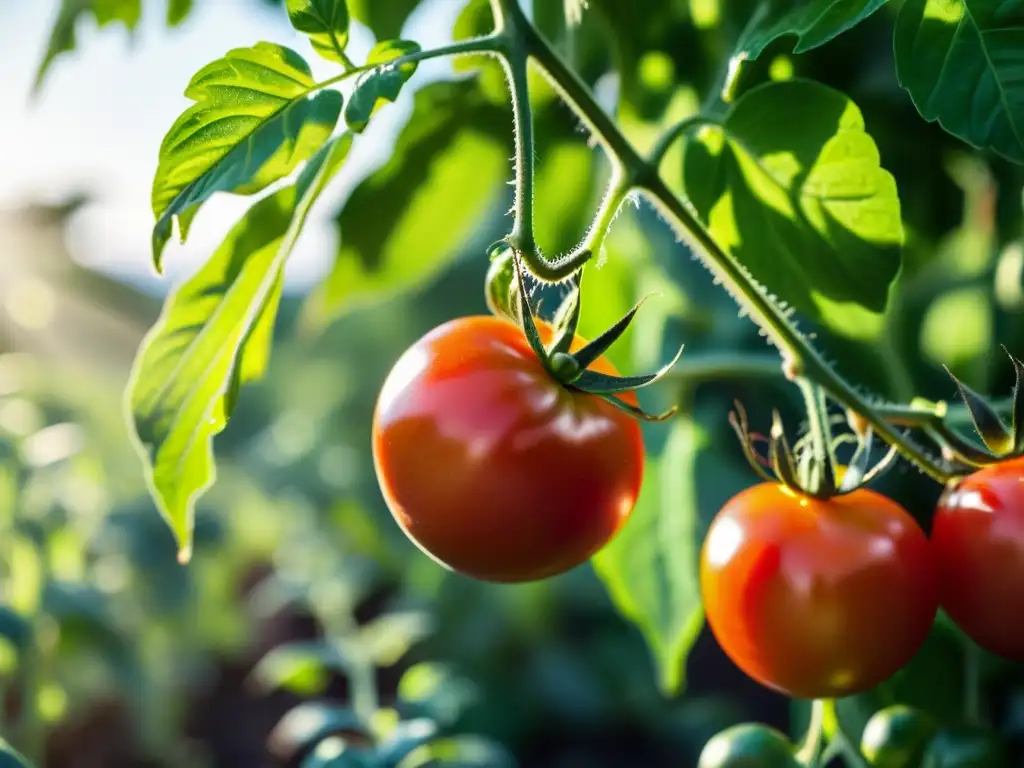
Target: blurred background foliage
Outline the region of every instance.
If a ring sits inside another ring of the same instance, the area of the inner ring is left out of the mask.
[[[621,370],[647,369],[684,341],[687,355],[670,381],[650,395],[652,407],[680,401],[685,411],[672,426],[647,429],[651,458],[644,496],[628,529],[593,564],[544,583],[495,588],[445,572],[413,548],[389,517],[374,478],[368,435],[378,386],[401,351],[429,328],[455,316],[483,311],[484,248],[508,229],[511,129],[506,87],[495,62],[469,58],[442,79],[415,80],[400,98],[413,107],[383,165],[357,180],[337,211],[338,253],[331,272],[309,295],[285,295],[269,376],[244,391],[230,426],[217,440],[219,481],[200,506],[194,562],[178,567],[172,537],[150,502],[124,426],[121,396],[134,351],[159,312],[159,297],[76,264],[66,242],[67,223],[85,199],[10,207],[0,214],[0,563],[3,569],[0,656],[4,735],[51,766],[296,766],[308,753],[310,716],[327,735],[350,727],[321,716],[353,698],[353,670],[372,673],[383,705],[408,717],[426,714],[450,733],[476,733],[530,768],[693,765],[703,743],[722,727],[749,718],[796,729],[803,713],[741,676],[702,629],[693,568],[705,525],[725,498],[753,481],[725,421],[736,397],[762,427],[772,406],[794,406],[791,393],[768,371],[774,359],[755,329],[649,209],[631,206],[617,219],[600,264],[588,277],[582,332],[601,330],[647,292],[659,292],[611,355]],[[898,185],[909,240],[882,331],[868,342],[819,332],[817,345],[858,386],[896,400],[953,396],[943,365],[980,391],[1008,393],[1012,370],[995,345],[1024,350],[1024,244],[1021,239],[1021,169],[969,149],[920,117],[894,77],[891,3],[849,33],[813,52],[792,57],[792,38],[775,41],[745,77],[750,82],[803,76],[829,84],[853,98]],[[592,0],[580,27],[567,35],[560,2],[535,3],[534,16],[640,148],[649,147],[661,128],[699,110],[701,99],[722,84],[724,62],[755,3],[742,0]],[[543,79],[532,90],[538,113],[537,235],[546,252],[566,251],[585,232],[608,167]],[[351,3],[355,18],[381,39],[399,34],[407,17],[458,4],[452,38],[488,31],[490,16],[481,0],[363,0]],[[959,695],[956,652],[941,624],[927,648],[890,688],[928,708],[955,708]],[[162,3],[65,0],[50,48],[53,66],[74,67],[73,28],[82,16],[134,26],[139,13],[165,13]],[[1024,737],[1020,673],[987,660],[990,701],[1007,733]],[[902,464],[880,484],[924,522],[940,489]],[[758,377],[709,385],[690,373],[736,352],[750,354]],[[679,189],[683,155],[677,148],[664,161],[666,179]],[[853,729],[861,726],[872,708],[853,699],[845,707]],[[664,533],[657,551],[635,545],[652,525]],[[179,24],[194,3],[176,1],[168,19]]]

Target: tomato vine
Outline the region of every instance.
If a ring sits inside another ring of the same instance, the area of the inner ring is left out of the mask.
[[[784,357],[789,370],[823,388],[839,404],[862,415],[878,435],[930,476],[945,484],[957,475],[942,462],[934,458],[888,420],[885,411],[868,402],[822,358],[793,324],[787,314],[743,268],[717,244],[684,199],[672,191],[663,181],[656,167],[672,142],[694,127],[708,123],[709,117],[690,118],[673,127],[657,142],[649,160],[642,157],[595,100],[586,85],[566,65],[523,14],[516,0],[492,0],[492,10],[499,21],[496,34],[503,44],[493,50],[506,54],[517,127],[516,162],[516,219],[509,242],[520,251],[531,274],[540,281],[555,282],[566,279],[592,258],[618,207],[629,193],[636,189],[651,201],[729,292],[740,303]],[[588,238],[569,254],[557,260],[548,260],[537,250],[532,231],[533,163],[532,118],[526,86],[526,59],[533,58],[569,106],[600,143],[613,166],[613,178]],[[936,409],[917,408],[901,413],[904,425],[935,424],[939,419]]]
[[[516,250],[529,274],[540,283],[564,283],[600,252],[612,223],[625,201],[636,195],[649,201],[783,357],[778,367],[805,390],[809,387],[858,418],[875,435],[936,481],[946,484],[969,471],[971,448],[948,427],[946,403],[914,402],[907,406],[877,402],[863,395],[832,366],[798,328],[789,312],[743,264],[719,244],[689,199],[672,190],[659,172],[664,156],[679,139],[690,139],[696,130],[724,126],[710,107],[667,128],[644,157],[603,109],[579,75],[555,51],[515,0],[489,0],[494,20],[494,32],[425,50],[404,41],[384,41],[358,66],[341,54],[335,29],[309,33],[328,38],[317,51],[341,65],[343,72],[315,83],[298,54],[268,44],[229,53],[224,62],[231,66],[232,56],[274,73],[284,66],[297,73],[284,101],[268,91],[264,119],[235,149],[247,149],[243,166],[231,165],[226,156],[181,149],[190,121],[204,121],[224,96],[205,89],[208,78],[245,78],[244,70],[228,70],[215,61],[195,78],[188,94],[197,101],[169,132],[157,177],[162,185],[159,202],[155,194],[154,264],[160,269],[162,249],[176,218],[183,238],[198,207],[217,190],[255,192],[288,173],[328,134],[312,140],[313,130],[322,131],[336,120],[341,102],[307,100],[352,78],[359,78],[345,114],[353,131],[361,132],[374,109],[394,99],[419,62],[442,57],[480,54],[494,56],[502,63],[511,95],[515,141],[514,220],[505,241]],[[210,369],[209,352],[196,353],[196,370],[230,372],[224,418],[182,422],[177,417],[192,400],[162,404],[166,388],[157,381],[161,365],[172,366],[175,350],[153,350],[169,334],[166,327],[155,328],[137,364],[131,388],[133,423],[149,464],[160,464],[161,450],[170,442],[176,443],[167,460],[175,463],[154,471],[150,481],[159,505],[186,549],[192,504],[212,480],[212,459],[193,458],[226,423],[242,375],[237,358],[244,352],[254,326],[261,320],[277,289],[266,284],[259,312],[251,315],[237,345],[225,352],[221,368]],[[583,238],[563,256],[547,257],[538,247],[534,231],[535,141],[528,73],[532,62],[601,148],[612,168],[607,188]],[[283,120],[286,132],[291,110],[308,107],[298,131],[310,130],[310,140],[299,134],[284,139],[295,143],[290,157],[281,156],[280,146],[262,134]],[[717,359],[712,372],[698,373],[699,362],[687,366],[688,375],[725,377],[751,370],[745,361],[736,369]],[[201,380],[204,407],[217,411],[221,385]],[[936,457],[913,436],[917,430],[942,449],[943,458]],[[724,88],[730,100],[739,80],[739,69],[733,67]],[[191,461],[201,468],[184,481],[179,467]],[[821,445],[830,450],[830,433]],[[260,158],[267,167],[255,167]]]
[[[821,519],[841,508],[877,524],[875,497],[859,490],[886,462],[867,468],[874,436],[938,483],[952,486],[975,468],[1024,453],[1024,424],[1015,401],[1013,429],[1006,429],[997,410],[960,384],[966,412],[988,451],[960,437],[952,425],[954,409],[942,402],[881,403],[862,393],[818,350],[759,272],[723,244],[692,186],[676,192],[661,171],[675,143],[697,144],[702,131],[728,132],[735,111],[720,116],[724,103],[736,105],[758,91],[740,94],[745,64],[785,31],[822,43],[845,29],[815,30],[818,20],[794,19],[781,31],[759,27],[770,12],[765,4],[748,20],[722,85],[698,113],[667,126],[642,153],[515,0],[489,0],[494,32],[426,50],[406,40],[379,40],[364,64],[356,65],[345,52],[348,18],[341,0],[288,2],[293,25],[310,36],[314,51],[340,65],[342,73],[315,83],[306,61],[289,49],[266,43],[233,51],[200,71],[185,92],[194,102],[167,133],[154,186],[153,257],[157,270],[175,222],[183,240],[197,209],[216,191],[255,194],[301,170],[296,181],[257,202],[194,281],[172,297],[136,361],[128,403],[153,494],[178,539],[182,562],[189,558],[195,501],[214,480],[211,440],[228,423],[241,385],[263,373],[287,258],[313,204],[347,158],[355,134],[363,132],[377,108],[396,99],[420,62],[448,56],[485,55],[499,60],[511,98],[514,145],[513,220],[507,235],[490,252],[500,285],[487,287],[491,309],[519,321],[529,346],[517,357],[558,385],[555,391],[594,405],[593,395],[639,418],[657,419],[618,395],[667,377],[687,383],[735,377],[783,376],[799,389],[809,425],[793,456],[780,417],[774,419],[766,461],[776,476],[766,492],[785,498],[792,518],[781,522],[804,534],[815,527],[799,517],[811,505]],[[601,253],[614,220],[629,199],[646,200],[781,356],[692,358],[672,372],[626,377],[586,370],[624,331],[637,309],[581,350],[575,347],[583,268]],[[545,255],[535,230],[536,142],[530,78],[533,65],[601,149],[612,172],[583,238],[561,255]],[[609,523],[567,559],[551,556],[520,570],[483,552],[441,551],[449,543],[432,528],[409,535],[444,564],[482,578],[510,581],[545,577],[588,558],[618,530]],[[914,573],[898,574],[907,585],[921,579],[918,611],[908,611],[895,594],[887,604],[890,618],[915,613],[901,656],[862,674],[863,685],[876,684],[909,658],[934,620],[935,600],[926,575],[928,542],[913,520],[895,505],[914,541]],[[375,446],[378,471],[393,509],[404,505],[398,497],[429,497],[434,477],[402,489],[418,460],[406,456],[388,473],[386,440]],[[839,111],[846,131],[871,149],[860,159],[887,193],[893,180],[883,170],[856,107],[839,93],[816,93]],[[567,284],[570,293],[558,314],[561,320],[541,338],[530,301],[526,275],[539,284]],[[195,134],[234,114],[260,118],[229,147],[191,147]],[[834,702],[818,699],[808,744],[798,752],[805,765],[819,765],[818,732],[837,719]],[[838,465],[833,407],[842,407],[858,447],[848,466]],[[857,682],[816,681],[778,688],[810,697],[858,691]],[[620,524],[618,502],[637,504],[639,489],[631,486],[628,494],[609,492],[601,505]],[[828,746],[860,761],[856,747],[833,722]],[[871,242],[885,255],[903,240],[902,227],[894,227]],[[356,77],[344,114],[348,130],[335,136],[343,102],[335,87]],[[763,173],[767,171],[747,137],[729,137]],[[475,537],[495,540],[498,551],[516,537],[497,527]],[[736,420],[748,455],[758,462],[742,413]],[[1019,379],[1014,401],[1024,398],[1024,364],[1011,357]],[[510,334],[508,324],[486,318],[495,334]],[[884,288],[894,280],[897,269],[888,264],[882,269]],[[408,533],[424,521],[397,515]],[[866,626],[867,609],[843,617]],[[834,658],[819,678],[833,676],[841,663]],[[907,87],[919,103],[927,82]],[[745,594],[745,584],[730,584],[722,593]],[[796,98],[815,89],[806,83],[796,85]],[[637,424],[630,424],[635,445],[642,445]],[[186,388],[174,391],[169,380],[187,380]],[[509,292],[519,291],[519,304],[504,301]],[[467,506],[463,520],[479,522]],[[882,215],[900,215],[894,203]],[[921,436],[942,452],[937,458]],[[737,624],[757,624],[747,614]],[[449,499],[441,512],[459,506]],[[601,485],[588,475],[584,486]],[[865,18],[858,11],[847,26]],[[977,139],[973,125],[962,130]],[[832,496],[851,495],[830,505]],[[783,251],[792,244],[779,236]]]

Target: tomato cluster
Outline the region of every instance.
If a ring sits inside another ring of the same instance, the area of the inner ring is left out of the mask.
[[[725,652],[754,680],[797,699],[833,699],[875,688],[908,663],[924,643],[940,607],[981,647],[1007,658],[1024,660],[1024,623],[1013,620],[1024,599],[1024,459],[1011,459],[982,469],[947,490],[939,502],[929,539],[914,518],[895,501],[863,487],[837,495],[805,493],[791,483],[765,482],[741,492],[723,506],[709,528],[700,556],[700,583],[708,624]],[[626,521],[639,495],[644,465],[643,440],[635,416],[636,397],[627,391],[617,405],[559,380],[515,323],[495,317],[470,317],[446,323],[419,340],[397,362],[382,388],[374,417],[373,454],[380,487],[397,523],[420,548],[448,568],[487,581],[514,582],[546,578],[580,565],[611,540]],[[915,710],[897,705],[878,712],[865,729],[860,749],[870,766],[1002,766],[1006,760],[990,731],[959,726],[941,729]],[[747,724],[723,732],[707,743],[699,764],[703,768],[749,765],[801,766],[789,738],[766,726]],[[616,371],[603,357],[595,357],[591,370],[612,377]],[[551,326],[537,321],[536,329],[544,346],[556,335]],[[570,351],[586,344],[576,336]]]
[[[877,685],[907,663],[924,641],[940,604],[975,642],[998,655],[1024,660],[1024,623],[1007,620],[1024,601],[1024,458],[983,468],[946,493],[939,503],[930,542],[915,520],[895,502],[865,488],[828,499],[816,499],[776,483],[762,483],[737,495],[725,505],[711,525],[702,550],[700,576],[708,623],[725,651],[754,680],[798,698],[845,696]],[[372,451],[382,491],[399,525],[423,550],[448,567],[480,579],[511,582],[545,578],[581,564],[607,543],[623,525],[638,498],[643,472],[643,443],[637,421],[600,398],[563,386],[550,376],[514,322],[482,315],[447,322],[418,341],[398,360],[382,389],[375,414]],[[591,365],[594,371],[615,375],[615,369],[602,356]],[[545,344],[553,337],[552,327],[538,321],[538,331]],[[625,392],[622,399],[635,405],[635,395]],[[585,344],[577,336],[571,349]]]
[[[969,637],[991,652],[1013,659],[1024,659],[1024,624],[1009,619],[1024,602],[1024,460],[1016,459],[982,469],[947,491],[938,505],[930,541],[912,517],[896,503],[866,488],[825,500],[814,499],[777,484],[764,483],[740,493],[725,505],[709,528],[701,556],[701,582],[708,623],[723,649],[751,678],[794,697],[809,699],[850,695],[883,682],[908,662],[925,640],[940,604]]]

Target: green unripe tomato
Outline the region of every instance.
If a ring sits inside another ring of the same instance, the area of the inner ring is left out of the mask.
[[[516,277],[512,251],[508,248],[503,248],[492,256],[492,260],[485,279],[485,297],[487,305],[492,314],[518,322],[519,312],[519,288]]]
[[[704,746],[699,759],[698,768],[801,768],[800,763],[796,760],[793,745],[785,735],[773,728],[760,724],[748,723],[731,727],[717,734]]]
[[[904,705],[894,705],[878,711],[869,720],[864,730],[861,741],[861,750],[869,765],[878,768],[918,768],[926,747],[936,731],[935,723],[928,714]]]
[[[921,767],[926,768],[1009,768],[1009,758],[1004,746],[996,733],[989,729],[971,726],[957,726],[940,729],[928,744]]]

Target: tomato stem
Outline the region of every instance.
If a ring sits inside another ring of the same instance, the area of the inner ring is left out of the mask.
[[[963,646],[964,654],[964,718],[970,725],[981,725],[981,649],[971,640],[965,639]]]
[[[826,712],[828,704],[826,700],[817,699],[812,704],[810,720],[803,740],[795,755],[798,761],[809,768],[817,768],[824,745]]]
[[[841,755],[847,766],[854,768],[869,768],[867,761],[859,749],[849,738],[843,728],[838,712],[836,700],[828,699],[822,701],[823,717],[823,730],[829,739],[829,744],[822,758],[822,763],[826,764],[834,756]]]
[[[831,427],[819,393],[819,388],[808,379],[801,377],[796,381],[803,396],[808,418],[809,432],[811,439],[811,453],[809,462],[801,462],[801,479],[812,496],[826,491],[827,476],[834,476],[834,467],[831,447]]]
[[[356,65],[340,46],[338,44],[337,40],[332,36],[333,49],[335,54],[337,55],[343,67],[346,71],[350,71],[356,69]]]
[[[509,241],[513,248],[525,254],[536,255],[536,246],[534,232],[533,202],[534,160],[533,118],[530,106],[528,83],[528,63],[526,53],[520,49],[513,47],[503,61],[507,79],[512,95],[516,150],[515,155],[515,188],[514,221]]]
[[[648,155],[648,162],[653,168],[658,168],[675,141],[695,128],[719,124],[707,115],[697,114],[684,119],[668,128],[655,142],[654,146]]]
[[[941,448],[948,459],[956,461],[969,468],[977,468],[993,463],[998,459],[953,431],[948,425],[941,421],[926,424],[923,428],[926,434]]]
[[[591,225],[585,237],[571,253],[580,253],[585,252],[591,255],[600,254],[611,225],[629,194],[631,189],[630,185],[620,169],[615,168],[604,196]]]
[[[496,28],[495,32],[489,35],[459,41],[440,47],[419,50],[385,62],[355,66],[337,75],[316,83],[304,93],[307,95],[322,90],[361,74],[386,67],[397,67],[437,58],[473,54],[497,54],[505,49],[509,41],[500,28]]]
[[[518,123],[516,150],[518,172],[533,171],[532,127],[528,116],[530,109],[525,81],[527,57],[532,57],[555,89],[605,151],[616,171],[624,174],[625,183],[645,194],[695,253],[761,329],[764,335],[807,377],[826,390],[835,402],[862,415],[878,436],[897,449],[899,453],[943,484],[958,475],[891,424],[826,362],[794,326],[783,309],[741,264],[716,243],[690,204],[667,187],[654,164],[643,158],[594,98],[587,85],[564,62],[523,13],[516,0],[491,0],[498,30],[506,31],[507,43],[504,55]],[[524,262],[537,279],[553,282],[564,280],[588,261],[594,253],[584,249],[552,262],[541,255],[535,247],[529,217],[523,213],[523,196],[533,193],[528,181],[517,177],[517,226],[513,231],[512,245],[523,249]]]

